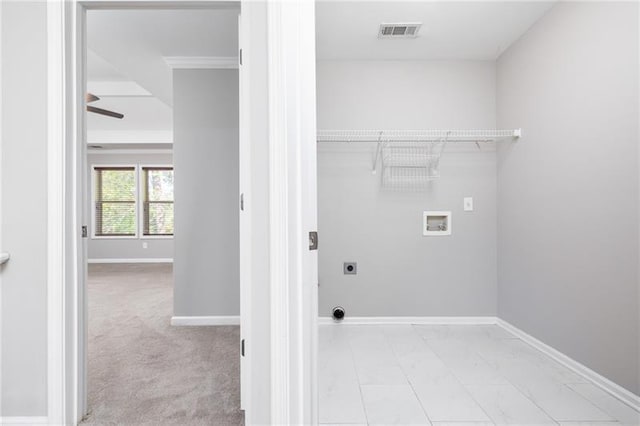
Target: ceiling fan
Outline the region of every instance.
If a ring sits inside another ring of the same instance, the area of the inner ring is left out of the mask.
[[[87,105],[86,108],[87,111],[90,112],[107,116],[119,119],[121,119],[125,116],[123,114],[107,110],[89,105]],[[99,97],[91,93],[86,93],[86,103],[88,104],[100,100]]]

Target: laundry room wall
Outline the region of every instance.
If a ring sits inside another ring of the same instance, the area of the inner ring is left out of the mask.
[[[638,251],[639,214],[638,205],[638,139],[639,37],[638,4],[617,2],[571,2],[558,4],[499,58],[497,72],[499,126],[523,126],[523,139],[516,144],[502,147],[498,152],[499,266],[499,317],[505,320],[635,393],[640,395],[640,341]]]
[[[379,175],[371,174],[375,143],[329,143],[318,143],[319,269],[319,316],[329,316],[334,306],[344,306],[347,316],[489,316],[496,315],[496,164],[495,145],[476,147],[474,143],[448,144],[441,161],[441,176],[421,192],[399,192],[382,190]],[[319,61],[317,70],[318,130],[381,129],[495,129],[495,64],[491,61]],[[422,233],[422,215],[424,210],[446,210],[452,212],[452,236],[424,237]],[[343,275],[343,262],[357,262],[357,275]],[[463,211],[463,197],[473,197],[475,210],[470,212]]]

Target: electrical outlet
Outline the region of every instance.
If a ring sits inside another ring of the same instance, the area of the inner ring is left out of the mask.
[[[357,263],[355,262],[344,262],[343,267],[343,273],[346,275],[356,275],[357,273]]]
[[[464,200],[464,211],[473,211],[473,198],[471,197],[465,197]]]
[[[142,242],[142,247],[143,249],[147,249],[148,247],[148,242]]]

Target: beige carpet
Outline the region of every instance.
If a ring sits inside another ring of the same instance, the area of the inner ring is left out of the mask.
[[[168,264],[91,264],[89,270],[89,339],[88,396],[89,414],[83,423],[89,425],[243,425],[243,415],[240,410],[239,331],[238,326],[210,327],[171,327],[170,322],[172,311],[172,266]]]

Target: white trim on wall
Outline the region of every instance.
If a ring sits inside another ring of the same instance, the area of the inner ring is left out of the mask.
[[[343,320],[337,321],[330,317],[319,317],[319,325],[334,325],[338,326],[342,324],[347,325],[440,325],[496,325],[498,320],[496,316],[476,316],[472,317],[460,316],[446,316],[442,317],[438,316],[415,316],[413,317],[345,317]]]
[[[530,345],[556,361],[580,376],[583,377],[613,396],[638,411],[640,411],[640,396],[636,395],[586,366],[547,344],[537,339],[529,334],[506,321],[498,318],[497,325]]]
[[[237,69],[239,66],[239,59],[235,56],[229,57],[207,56],[173,56],[169,57],[163,57],[168,66],[173,69]]]
[[[252,244],[251,181],[252,177],[251,158],[251,122],[250,118],[251,108],[250,85],[251,75],[249,71],[250,63],[250,27],[249,22],[250,6],[245,3],[242,7],[242,12],[238,17],[239,39],[239,47],[244,54],[243,63],[239,68],[238,78],[239,84],[239,182],[239,189],[241,200],[241,207],[239,211],[240,267],[239,277],[240,283],[240,339],[243,350],[240,360],[241,390],[241,403],[240,408],[247,413],[251,411],[251,352],[245,344],[253,339],[251,334],[252,320],[252,307],[251,303],[252,295]],[[245,419],[246,423],[251,423],[248,414]]]
[[[168,145],[173,143],[173,130],[93,130],[87,131],[86,142],[89,145],[96,145],[109,144],[114,145],[121,144],[125,145],[130,144],[142,145],[147,144],[166,144]]]
[[[110,147],[108,148],[89,148],[87,152],[90,155],[173,155],[173,148],[161,149],[127,149],[123,148],[113,149]]]
[[[2,231],[2,174],[0,171],[0,253],[3,249],[2,237],[1,239]],[[0,168],[2,164],[2,146],[3,142],[2,133],[3,126],[2,125],[2,103],[0,100]],[[2,306],[2,275],[1,273],[4,265],[0,264],[0,306]],[[0,385],[2,382],[2,349],[0,344]],[[0,64],[2,61],[2,31],[0,31]],[[0,65],[0,94],[3,93],[2,84],[2,68]],[[0,311],[0,342],[2,342],[2,314]],[[2,1],[0,1],[0,28],[2,25]],[[2,399],[0,396],[0,415],[2,412]],[[2,424],[2,417],[0,417],[0,424]]]
[[[289,313],[291,301],[290,296],[290,287],[295,277],[290,276],[289,239],[289,165],[286,111],[287,105],[284,69],[286,65],[284,53],[285,35],[282,21],[285,7],[281,2],[271,1],[267,3],[268,76],[269,98],[268,102],[269,134],[269,179],[270,281],[270,362],[271,378],[270,391],[272,424],[292,424],[291,416],[292,394],[299,390],[291,390],[291,379],[303,376],[298,370],[298,362],[291,361],[292,325]]]
[[[171,326],[209,326],[232,325],[240,325],[240,316],[173,316],[171,319]]]
[[[120,264],[129,263],[133,264],[150,263],[173,263],[173,258],[96,258],[92,259],[88,259],[88,263],[93,264]]]
[[[271,424],[317,424],[317,344],[317,253],[309,248],[309,232],[315,231],[316,190],[315,163],[316,142],[315,79],[315,26],[314,5],[312,1],[291,2],[269,1],[267,5],[267,33],[269,156],[269,202],[270,318]]]
[[[67,424],[66,410],[67,406],[66,394],[67,365],[65,361],[65,350],[66,342],[65,329],[66,319],[65,315],[66,309],[65,267],[67,263],[65,238],[66,226],[65,197],[67,161],[65,152],[67,135],[65,54],[65,2],[48,0],[47,5],[47,181],[47,347],[47,406],[48,424]]]
[[[17,425],[27,425],[44,424],[48,424],[48,417],[44,416],[14,416],[10,417],[0,417],[0,425],[6,426]]]

